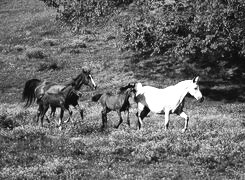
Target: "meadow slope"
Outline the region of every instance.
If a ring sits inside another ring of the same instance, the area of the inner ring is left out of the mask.
[[[219,84],[212,79],[213,86],[207,80],[201,88],[207,97],[203,103],[196,102],[193,98],[187,98],[185,110],[190,116],[189,130],[183,135],[180,130],[184,127],[184,121],[175,115],[171,115],[169,132],[164,131],[163,121],[164,117],[150,113],[145,119],[143,130],[137,131],[136,106],[131,99],[132,107],[130,111],[131,128],[124,121],[118,130],[113,126],[118,123],[118,115],[112,112],[108,116],[108,130],[101,131],[101,105],[90,101],[93,94],[109,91],[117,91],[119,87],[131,82],[139,81],[162,88],[175,83],[182,78],[170,78],[160,71],[153,71],[157,64],[149,59],[136,63],[131,52],[121,52],[117,38],[118,33],[113,24],[106,27],[93,29],[95,34],[86,33],[81,35],[73,35],[68,30],[60,28],[55,19],[55,12],[45,6],[37,0],[1,0],[0,5],[0,153],[0,179],[157,179],[245,179],[245,108],[243,86],[225,83]],[[74,109],[74,121],[65,125],[64,130],[59,131],[54,119],[49,125],[46,121],[42,128],[34,120],[37,107],[34,103],[30,108],[25,109],[21,100],[21,95],[25,82],[32,78],[45,79],[57,82],[65,82],[79,73],[84,66],[90,67],[98,87],[97,91],[91,91],[87,86],[81,89],[84,93],[79,102],[85,109],[85,118],[82,122],[79,115]]]

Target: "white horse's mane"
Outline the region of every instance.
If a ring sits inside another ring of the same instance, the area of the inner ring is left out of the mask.
[[[192,82],[192,80],[186,80],[179,82],[173,86],[179,86],[185,84],[190,84],[188,83]]]

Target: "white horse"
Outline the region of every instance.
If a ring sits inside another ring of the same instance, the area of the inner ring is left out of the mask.
[[[174,113],[185,119],[185,125],[182,131],[183,132],[187,131],[189,118],[183,110],[184,104],[184,99],[188,92],[189,93],[202,103],[204,99],[201,92],[200,92],[198,83],[199,81],[199,77],[196,77],[192,80],[185,80],[180,82],[175,85],[167,87],[163,89],[159,89],[151,86],[144,86],[140,83],[135,84],[136,95],[135,100],[138,106],[138,111],[136,115],[138,116],[139,130],[143,124],[142,119],[147,116],[150,111],[156,113],[161,114],[165,113],[165,130],[169,129],[168,128],[169,122],[169,115]]]

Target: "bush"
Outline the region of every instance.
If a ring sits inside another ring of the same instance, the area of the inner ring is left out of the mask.
[[[51,39],[45,38],[47,39],[43,39],[40,43],[41,45],[46,46],[55,46],[59,44],[58,40],[56,39]]]
[[[16,128],[12,131],[12,138],[16,140],[24,140],[26,141],[27,139],[31,141],[34,140],[41,138],[45,136],[46,136],[47,132],[47,130],[43,128],[30,126],[31,125],[26,125],[24,126],[20,126]]]
[[[28,50],[27,48],[25,55],[26,53],[26,57],[28,57],[30,59],[35,58],[39,59],[43,59],[47,57],[48,56],[45,52],[44,54],[44,50],[40,48],[29,48]]]
[[[73,52],[78,51],[84,48],[87,48],[87,44],[83,41],[79,40],[73,40],[73,41],[66,44],[60,48],[60,51],[63,52],[67,50],[69,50],[69,52]]]
[[[47,6],[49,6],[53,7],[57,9],[57,19],[61,21],[64,25],[71,27],[72,30],[78,32],[83,26],[88,24],[89,23],[97,24],[100,23],[106,22],[109,18],[119,7],[130,4],[133,0],[82,0],[84,1],[77,0],[73,0],[68,2],[65,0],[39,0],[44,2]]]
[[[132,17],[130,21],[123,26],[123,38],[125,43],[124,48],[133,50],[140,54],[147,53],[152,55],[157,54],[165,54],[175,58],[176,61],[185,62],[186,58],[184,57],[188,57],[188,63],[195,63],[202,69],[209,67],[211,67],[214,73],[220,72],[227,76],[232,76],[241,75],[245,67],[245,48],[244,44],[245,40],[245,29],[243,28],[245,23],[245,2],[240,0],[225,1],[221,0],[212,0],[184,1],[180,0],[169,4],[160,3],[160,6],[158,0],[153,0],[153,1],[137,6],[138,16]],[[225,73],[228,71],[232,73]]]
[[[25,50],[25,47],[22,45],[15,45],[13,48],[15,52],[21,52]]]
[[[118,17],[118,24],[122,31],[122,37],[124,44],[122,49],[129,49],[134,51],[138,54],[155,55],[164,55],[166,61],[171,61],[171,64],[175,63],[180,64],[192,64],[206,75],[214,74],[224,78],[242,77],[245,69],[245,31],[244,27],[245,23],[245,2],[242,0],[199,0],[195,1],[187,0],[171,0],[167,1],[159,0],[153,0],[149,1],[143,0],[97,0],[86,0],[82,1],[76,0],[70,1],[60,0],[40,0],[57,9],[57,19],[61,21],[64,25],[71,27],[72,30],[79,32],[82,27],[91,24],[100,24],[108,21],[109,18],[118,14],[123,18]],[[123,9],[125,13],[119,13]]]
[[[29,112],[25,111],[20,111],[22,112],[19,112],[13,116],[8,113],[6,113],[0,114],[0,128],[7,129],[11,129],[11,130],[21,125],[24,125],[29,123],[27,117],[28,115],[29,117]]]
[[[59,63],[54,61],[50,61],[52,62],[45,62],[40,64],[38,68],[38,71],[42,71],[55,70],[60,70],[65,68],[66,64],[66,62],[64,61]]]
[[[14,127],[14,123],[12,119],[8,118],[6,114],[4,114],[0,116],[0,127],[6,129],[13,129]]]

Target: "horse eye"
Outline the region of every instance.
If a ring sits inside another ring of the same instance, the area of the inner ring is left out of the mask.
[[[198,87],[195,87],[197,88],[193,88],[196,90],[198,90]]]

